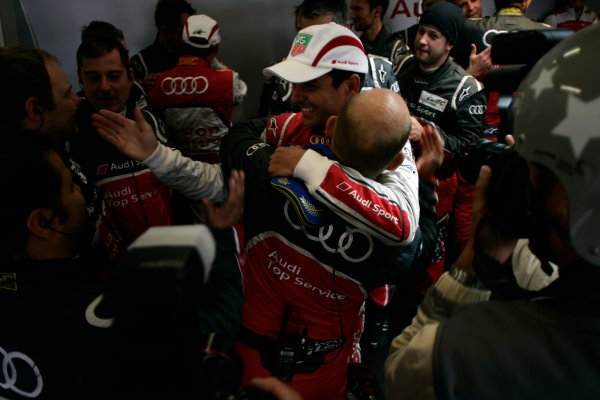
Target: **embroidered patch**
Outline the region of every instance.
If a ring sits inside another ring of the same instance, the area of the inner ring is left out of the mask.
[[[312,35],[306,34],[298,34],[295,39],[293,47],[291,51],[291,56],[296,56],[305,52],[307,46],[312,38]]]
[[[17,289],[16,273],[0,273],[0,289],[10,290],[12,291],[16,291]]]
[[[419,103],[423,104],[429,107],[439,111],[443,112],[448,102],[448,100],[436,95],[423,90],[420,96]]]

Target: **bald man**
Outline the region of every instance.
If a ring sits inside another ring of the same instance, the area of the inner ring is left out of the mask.
[[[304,181],[309,191],[317,200],[335,202],[321,187],[324,176],[348,176],[347,180],[362,180],[366,177],[385,181],[404,159],[403,148],[408,139],[411,121],[407,106],[399,95],[387,89],[376,89],[353,96],[336,116],[331,116],[326,123],[326,135],[331,138],[330,147],[338,161],[320,155],[317,151],[294,147],[273,149],[241,126],[234,126],[222,142],[222,165],[225,176],[232,169],[243,169],[246,177],[245,231],[248,257],[244,272],[245,297],[240,338],[235,350],[243,359],[245,368],[242,385],[255,377],[276,376],[288,382],[306,398],[345,399],[347,363],[353,348],[353,337],[361,320],[361,310],[368,291],[387,282],[400,280],[407,274],[414,252],[410,247],[386,246],[368,231],[357,228],[331,213],[328,223],[314,227],[304,226],[289,199],[272,188],[269,175],[292,175]],[[284,351],[294,353],[287,364]],[[364,204],[375,212],[377,204]]]

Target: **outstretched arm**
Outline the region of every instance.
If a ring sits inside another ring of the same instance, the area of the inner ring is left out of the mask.
[[[132,120],[120,114],[107,110],[101,110],[92,115],[92,125],[96,128],[99,135],[114,146],[124,154],[138,161],[143,161],[151,155],[157,148],[158,142],[152,128],[144,118],[142,112],[138,106],[134,111],[135,120]]]

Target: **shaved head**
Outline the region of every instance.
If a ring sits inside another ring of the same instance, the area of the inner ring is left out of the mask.
[[[411,127],[411,120],[409,111],[402,97],[389,89],[374,89],[359,94],[351,98],[341,110],[337,119],[331,147],[342,163],[351,167],[368,177],[375,177],[380,174],[401,151],[408,139]]]

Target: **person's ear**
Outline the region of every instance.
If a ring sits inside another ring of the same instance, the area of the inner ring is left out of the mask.
[[[29,97],[25,102],[25,108],[27,116],[28,117],[34,121],[41,121],[42,117],[42,112],[39,103],[38,99],[35,97]]]
[[[358,74],[352,74],[348,79],[346,85],[347,83],[348,93],[354,95],[359,93],[361,88],[360,85],[360,78]]]
[[[337,118],[339,118],[335,115],[332,115],[327,119],[325,129],[325,135],[331,139],[334,135],[335,128],[337,123]]]
[[[45,208],[38,208],[31,211],[26,221],[26,225],[31,234],[37,237],[42,238],[46,238],[53,232],[49,229],[50,227],[50,222],[52,218],[52,210]]]
[[[128,80],[131,88],[132,84],[133,86],[134,76],[134,71],[132,67],[130,67],[128,73]]]
[[[392,160],[387,166],[386,169],[392,171],[396,170],[403,162],[405,158],[405,153],[401,150]]]

